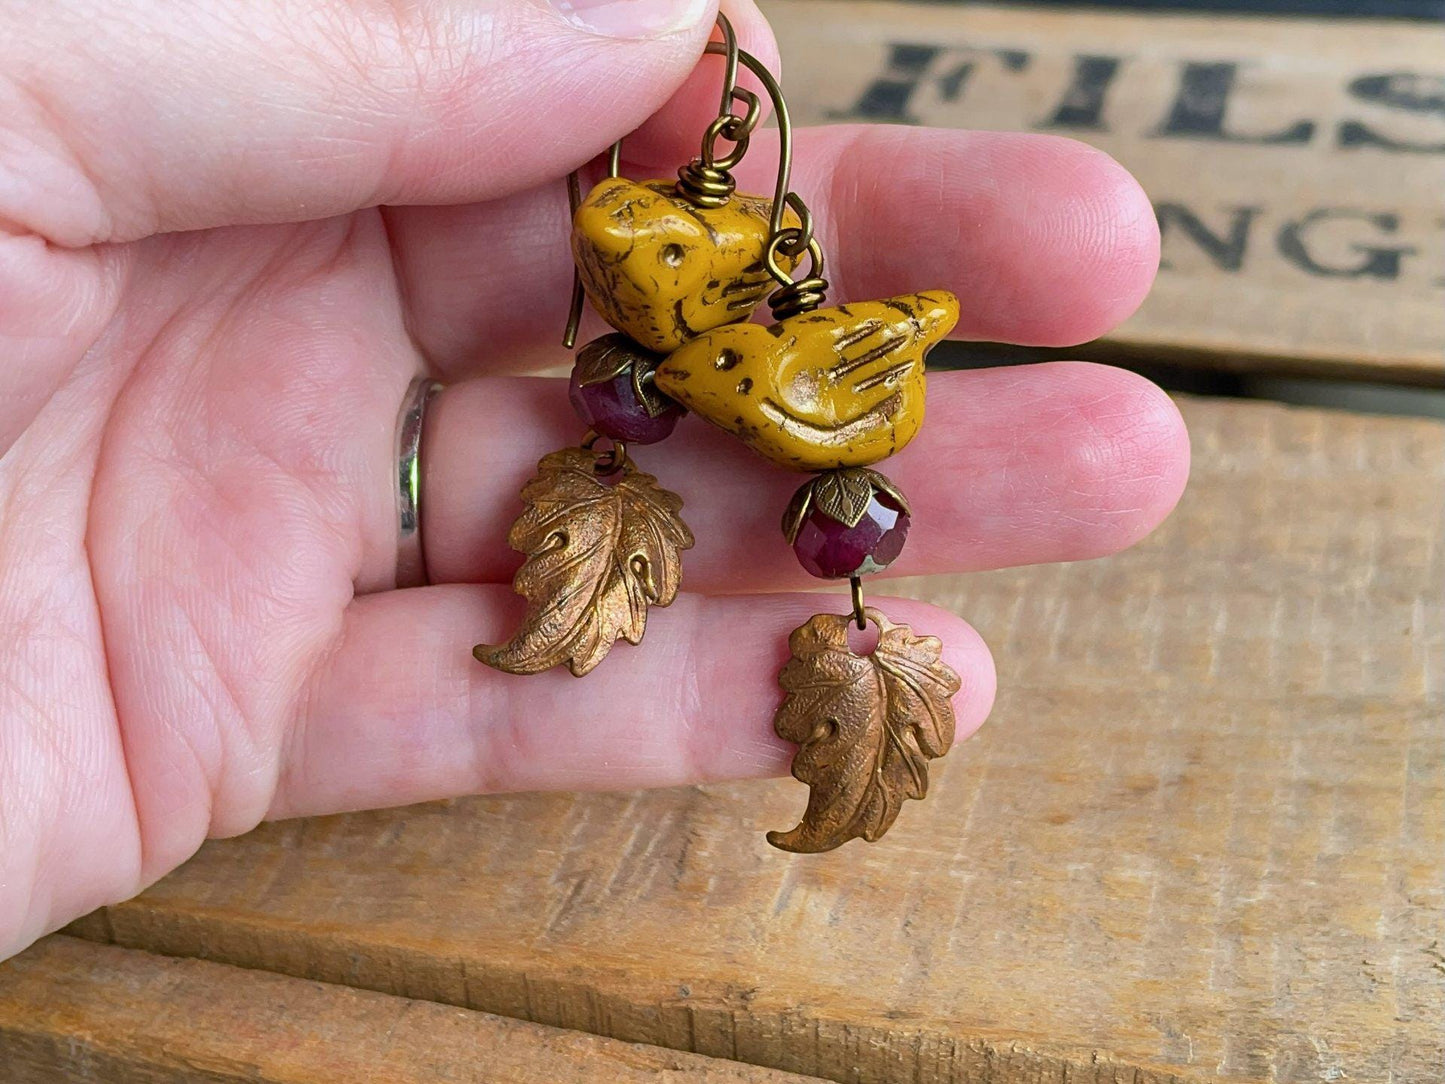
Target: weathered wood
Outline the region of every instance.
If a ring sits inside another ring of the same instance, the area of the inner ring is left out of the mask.
[[[76,924],[85,936],[442,1002],[847,1081],[1384,1081],[1435,1084],[1445,1055],[1445,554],[1445,425],[1252,404],[1186,401],[1197,454],[1193,480],[1178,514],[1142,547],[1109,560],[908,584],[974,620],[997,652],[1003,691],[992,722],[943,764],[928,802],[907,810],[884,842],[815,856],[783,856],[761,834],[799,811],[797,786],[782,782],[623,795],[511,796],[274,825],[212,845],[143,896]]]
[[[803,124],[856,120],[1047,132],[1080,138],[1112,153],[1138,176],[1157,205],[1164,231],[1164,264],[1157,286],[1138,314],[1104,342],[1113,355],[1226,368],[1445,384],[1445,29],[1445,25],[1000,8],[985,5],[857,2],[850,0],[763,0],[781,42],[788,99]]]
[[[631,1044],[467,1010],[195,960],[178,960],[57,936],[0,965],[0,1079],[6,1084],[51,1084],[59,1080],[127,1084],[304,1084],[385,1081],[389,1084],[581,1084],[670,1081],[715,1084],[805,1084],[806,1077],[654,1047]]]

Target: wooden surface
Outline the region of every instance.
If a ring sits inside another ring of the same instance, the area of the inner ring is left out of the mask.
[[[767,848],[760,833],[798,811],[798,787],[785,781],[618,795],[509,796],[272,825],[217,843],[139,898],[81,920],[74,933],[131,947],[214,960],[845,1081],[1391,1082],[1435,1084],[1445,1061],[1445,560],[1445,425],[1244,403],[1185,402],[1197,452],[1193,480],[1178,514],[1141,548],[1105,561],[909,583],[907,589],[956,609],[978,625],[999,659],[1001,697],[990,724],[942,763],[929,802],[908,809],[883,844],[794,857]]]
[[[1284,372],[1445,385],[1445,55],[1445,24],[1152,14],[847,0],[762,0],[780,38],[788,100],[802,124],[866,121],[1047,132],[1079,138],[1112,153],[1138,176],[1160,212],[1164,263],[1157,286],[1138,314],[1110,338],[1101,355],[1261,372]]]
[[[0,1079],[6,1084],[48,1084],[59,1079],[106,1084],[306,1084],[384,1081],[393,1084],[578,1084],[686,1081],[701,1084],[805,1084],[806,1078],[747,1065],[610,1040],[447,1006],[193,960],[178,960],[56,936],[0,966]]]

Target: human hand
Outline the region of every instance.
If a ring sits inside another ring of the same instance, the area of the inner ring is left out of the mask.
[[[503,638],[519,612],[505,532],[538,457],[580,436],[560,385],[520,374],[555,363],[571,277],[562,176],[653,116],[627,144],[626,176],[666,176],[691,155],[717,104],[717,60],[698,60],[715,14],[702,0],[463,0],[408,6],[378,0],[164,4],[157,0],[22,0],[0,9],[0,718],[0,957],[95,906],[129,897],[188,857],[208,835],[243,833],[261,820],[500,790],[653,786],[785,773],[791,751],[770,730],[788,634],[818,601],[780,592],[813,586],[778,535],[777,518],[799,480],[695,421],[644,454],[644,468],[681,495],[698,545],[685,555],[684,596],[581,683],[564,672],[512,678],[475,663],[471,644]],[[945,287],[962,299],[957,337],[1059,346],[1096,337],[1130,314],[1147,290],[1157,261],[1157,227],[1139,186],[1104,155],[1064,139],[1004,134],[838,127],[799,133],[793,186],[814,206],[839,301]],[[1169,513],[1187,474],[1187,439],[1170,400],[1138,376],[1101,366],[1063,363],[931,376],[928,427],[889,469],[914,504],[914,534],[892,573],[948,572],[1100,556],[1132,544]],[[397,591],[393,429],[407,383],[428,370],[451,384],[427,414],[424,530],[432,587]],[[993,699],[993,665],[980,639],[953,614],[899,599],[884,606],[892,618],[941,637],[964,686],[955,703],[961,737],[980,725]],[[741,0],[727,8],[743,46],[774,67],[777,51],[759,14]],[[769,192],[775,143],[760,131],[739,176],[743,190]]]

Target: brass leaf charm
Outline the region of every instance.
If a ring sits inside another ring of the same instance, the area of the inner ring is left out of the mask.
[[[677,495],[658,486],[654,477],[627,466],[609,485],[594,474],[594,453],[578,447],[547,454],[520,494],[527,507],[511,527],[508,541],[512,548],[528,555],[513,581],[514,589],[528,600],[526,615],[518,631],[505,645],[477,645],[473,655],[489,666],[514,674],[538,673],[564,662],[576,677],[588,673],[603,659],[619,636],[636,645],[644,636],[648,605],[665,606],[674,601],[680,582],[680,552],[694,545],[692,533],[677,515],[683,503]]]
[[[941,660],[941,643],[936,637],[917,637],[907,625],[894,625],[871,606],[863,612],[879,629],[878,645],[869,656],[854,655],[847,642],[851,615],[817,614],[790,635],[791,658],[778,677],[788,695],[773,719],[778,735],[801,746],[792,762],[792,775],[812,788],[802,822],[789,832],[768,832],[768,842],[783,850],[808,853],[830,850],[851,839],[878,840],[893,823],[905,798],[923,799],[928,787],[927,761],[944,755],[953,741],[955,722],[950,698],[962,687],[958,675]]]

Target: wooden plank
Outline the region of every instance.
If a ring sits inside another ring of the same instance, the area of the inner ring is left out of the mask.
[[[807,1077],[587,1035],[456,1008],[195,960],[178,960],[57,936],[0,965],[0,1078],[7,1084],[49,1084],[61,1080],[130,1084],[318,1084],[384,1080],[391,1084],[579,1084],[674,1081],[704,1084],[805,1084]]]
[[[763,0],[780,39],[789,101],[803,124],[859,120],[1057,133],[1080,138],[1113,154],[1138,176],[1156,204],[1164,231],[1164,264],[1155,290],[1135,317],[1105,342],[1113,355],[1229,368],[1445,384],[1445,25],[1004,8],[984,5],[853,2],[849,0]]]
[[[990,725],[942,764],[927,804],[909,807],[885,841],[816,857],[778,854],[760,836],[799,811],[799,787],[784,781],[624,795],[509,796],[267,826],[245,837],[214,843],[147,894],[78,923],[85,936],[443,1002],[846,1081],[1326,1081],[1437,1082],[1445,1054],[1445,534],[1445,425],[1248,403],[1185,401],[1197,461],[1180,511],[1145,545],[1110,560],[905,584],[973,619],[997,652],[1003,693]]]
[[[1432,20],[1445,19],[1445,0],[1070,0],[1070,6],[1140,9],[1153,11],[1182,10],[1198,12],[1241,12],[1257,14],[1306,15],[1346,18],[1390,18]]]

